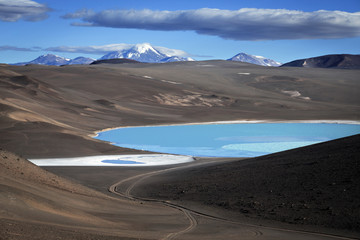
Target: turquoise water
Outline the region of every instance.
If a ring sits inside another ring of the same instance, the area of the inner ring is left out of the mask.
[[[137,127],[121,128],[102,132],[95,138],[111,142],[115,145],[122,147],[165,153],[209,157],[254,157],[313,144],[331,140],[360,133],[360,125],[348,124],[306,123],[248,123],[244,124],[220,124],[198,125],[161,126],[143,127]]]

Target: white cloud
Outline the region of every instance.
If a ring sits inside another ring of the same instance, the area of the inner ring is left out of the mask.
[[[6,45],[2,45],[4,46],[0,46],[0,51],[18,51],[29,52],[36,51],[35,47],[33,48],[23,48],[14,46]]]
[[[185,57],[192,56],[192,55],[182,50],[175,49],[171,49],[164,47],[158,46],[153,47],[160,52],[166,55],[173,56]]]
[[[77,53],[94,54],[105,54],[109,52],[116,51],[120,51],[131,47],[135,45],[133,44],[125,44],[122,43],[118,44],[113,44],[98,46],[64,46],[50,47],[45,49],[46,51],[61,52]]]
[[[131,48],[132,47],[136,45],[137,44],[130,44],[120,43],[118,44],[113,44],[98,46],[64,46],[52,47],[45,49],[46,51],[61,52],[79,53],[88,54],[106,54],[110,52],[116,51],[120,51]],[[159,46],[154,46],[155,49],[167,55],[174,56],[186,57],[190,56],[190,54],[185,52],[186,51],[175,49],[171,49]]]
[[[202,9],[192,10],[164,11],[155,11],[147,9],[143,10],[107,10],[99,12],[95,12],[91,10],[85,9],[65,15],[64,18],[69,19],[80,19],[83,21],[73,23],[73,25],[80,26],[97,26],[117,28],[126,28],[167,31],[194,31],[200,34],[219,36],[220,38],[239,40],[266,40],[289,39],[311,39],[342,38],[360,36],[360,12],[353,13],[337,11],[327,11],[323,10],[312,12],[306,12],[282,9],[265,9],[245,8],[237,10],[226,10],[203,8]]]
[[[48,17],[47,14],[51,9],[44,5],[30,0],[0,0],[0,21],[13,22],[17,21],[21,19],[28,21],[39,21],[44,19]]]

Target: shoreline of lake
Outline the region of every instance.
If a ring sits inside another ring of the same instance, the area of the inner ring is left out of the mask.
[[[255,157],[332,140],[348,136],[355,135],[360,133],[359,123],[355,124],[351,121],[322,121],[279,121],[275,122],[253,121],[232,121],[210,122],[194,124],[180,124],[145,126],[122,127],[100,132],[95,138],[112,144],[119,147],[131,149],[170,154],[187,155],[199,157],[220,157],[224,158],[243,157]]]
[[[124,128],[143,127],[174,126],[197,125],[223,124],[243,124],[266,123],[317,123],[340,124],[349,124],[360,125],[360,120],[282,120],[271,119],[267,120],[239,120],[217,121],[203,122],[181,123],[171,123],[167,124],[145,125],[139,125],[131,126],[129,125],[125,126],[111,127],[98,130],[94,131],[93,133],[88,135],[89,137],[96,138],[97,137],[99,133],[107,131],[119,129]]]

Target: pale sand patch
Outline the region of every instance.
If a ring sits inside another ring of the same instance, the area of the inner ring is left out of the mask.
[[[84,157],[64,158],[59,158],[37,159],[29,159],[33,164],[40,166],[152,166],[167,165],[184,163],[194,161],[193,157],[189,156],[174,155],[166,154],[139,154],[135,155],[111,155],[89,156]],[[111,163],[101,162],[105,160],[118,161],[129,161],[134,162],[133,164],[119,163]]]
[[[173,84],[179,85],[183,83],[180,83],[172,81],[164,80],[160,80],[163,82]]]
[[[13,111],[15,112],[8,113],[7,116],[12,119],[21,122],[43,122],[52,124],[63,127],[67,128],[71,128],[72,127],[68,125],[57,121],[48,117],[37,113],[21,111]]]
[[[299,91],[287,91],[283,90],[280,92],[290,95],[290,97],[296,98],[300,98],[306,100],[311,100],[310,97],[303,97]]]
[[[203,67],[215,67],[215,65],[205,64],[201,65],[203,64],[200,64],[196,66]]]
[[[84,110],[92,112],[99,112],[97,113],[101,112],[97,110],[89,107],[85,108],[84,109]]]
[[[207,107],[220,106],[224,106],[224,102],[220,99],[214,98],[207,98],[200,94],[182,95],[171,94],[167,94],[159,93],[159,94],[154,96],[154,97],[160,104],[172,106],[203,106]]]
[[[287,91],[283,90],[282,92],[291,96],[292,97],[300,97],[301,96],[300,92],[296,91]]]
[[[48,120],[50,119],[45,119],[45,118],[36,114],[28,112],[24,112],[16,111],[8,114],[8,117],[14,120],[22,122],[44,122],[53,123],[53,121]]]

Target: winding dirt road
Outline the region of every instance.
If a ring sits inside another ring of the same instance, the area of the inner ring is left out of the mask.
[[[176,167],[151,172],[137,175],[124,179],[110,186],[108,189],[110,192],[123,197],[130,200],[139,201],[145,201],[150,202],[159,203],[166,206],[177,209],[184,213],[185,217],[189,220],[189,225],[187,228],[180,231],[171,233],[161,239],[166,240],[175,239],[176,237],[191,231],[196,228],[198,224],[195,218],[189,210],[180,206],[164,201],[154,199],[150,199],[138,198],[130,194],[132,190],[137,184],[145,179],[155,175],[163,173],[177,170],[185,168],[189,168],[191,166],[182,166]],[[132,182],[125,190],[124,192],[118,191],[118,188],[122,185],[127,183]],[[192,164],[191,167],[203,165],[211,163],[212,162],[201,162],[203,163]]]
[[[160,240],[166,240],[175,239],[185,234],[196,230],[199,224],[197,218],[204,218],[213,221],[233,225],[237,225],[239,229],[239,235],[243,240],[252,239],[286,239],[301,240],[305,239],[310,240],[353,240],[356,238],[351,238],[328,234],[302,231],[271,227],[260,226],[238,222],[210,215],[175,204],[168,201],[145,198],[141,198],[131,195],[131,191],[139,184],[147,178],[160,174],[177,170],[210,164],[214,162],[214,160],[212,161],[194,162],[189,165],[173,167],[161,170],[153,171],[129,177],[113,184],[107,189],[112,193],[132,201],[156,203],[168,207],[176,209],[182,212],[189,221],[189,226],[176,232],[169,233]],[[243,234],[245,231],[249,235]],[[191,237],[188,239],[197,239]]]

